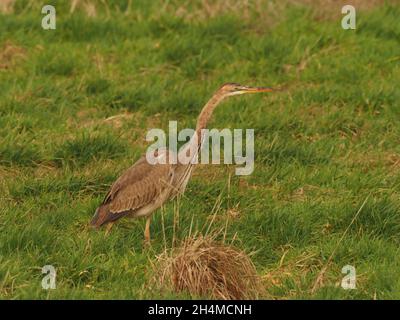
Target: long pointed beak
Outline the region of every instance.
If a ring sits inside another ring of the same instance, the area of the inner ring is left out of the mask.
[[[243,89],[244,94],[245,93],[250,93],[267,92],[271,92],[276,91],[272,88],[268,87],[247,87]]]

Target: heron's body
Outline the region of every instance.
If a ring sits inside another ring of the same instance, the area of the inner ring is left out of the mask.
[[[154,165],[148,163],[144,155],[134,164],[129,168],[113,183],[102,204],[97,210],[99,213],[104,210],[104,214],[98,214],[92,219],[92,224],[99,225],[119,219],[122,216],[139,217],[146,216],[158,208],[170,197],[183,192],[190,177],[190,173],[185,176],[181,184],[178,185],[178,180],[183,177],[183,173],[187,171],[187,166],[181,166],[178,170],[177,165],[167,164],[160,164]],[[164,151],[169,154],[172,151]]]
[[[147,161],[146,156],[142,157],[128,169],[114,182],[102,203],[97,209],[91,223],[92,226],[99,227],[106,224],[110,224],[123,217],[148,217],[147,221],[145,235],[147,241],[150,237],[149,227],[151,214],[163,205],[165,202],[179,194],[183,194],[185,190],[192,173],[193,167],[192,163],[186,164],[179,163],[175,164],[170,164],[168,160],[173,155],[172,151],[163,149],[155,152],[156,158],[160,159],[165,158],[167,161],[151,164]],[[195,134],[187,144],[180,152],[188,155],[192,157],[196,156],[201,146],[201,130],[205,128],[216,106],[227,96],[249,92],[254,92],[271,91],[271,88],[256,88],[246,87],[235,84],[226,84],[217,91],[205,106],[199,116]],[[188,152],[195,150],[194,154]],[[180,159],[180,153],[176,156]]]

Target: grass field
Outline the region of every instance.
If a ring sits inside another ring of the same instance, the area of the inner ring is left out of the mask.
[[[265,285],[265,298],[290,299],[400,299],[400,89],[400,4],[395,1],[354,1],[357,11],[357,30],[341,29],[341,6],[335,2],[309,1],[154,1],[77,1],[73,9],[69,1],[56,1],[57,30],[41,29],[41,6],[32,1],[18,1],[2,8],[0,20],[0,297],[4,299],[94,299],[191,298],[185,294],[161,293],[150,289],[148,284],[153,274],[151,266],[155,256],[164,250],[163,229],[170,248],[173,232],[181,239],[188,235],[191,220],[199,231],[215,214],[214,229],[227,226],[227,237],[239,248],[254,253],[252,259]],[[145,220],[126,220],[116,225],[110,235],[90,230],[87,224],[111,183],[146,150],[145,134],[149,128],[167,128],[169,120],[177,120],[180,128],[193,127],[201,107],[218,87],[225,82],[286,87],[283,92],[230,98],[217,110],[210,125],[214,128],[255,128],[255,170],[251,176],[234,176],[235,165],[201,166],[197,169],[179,206],[171,201],[164,209],[164,228],[160,212],[156,212],[152,225],[152,249],[142,249]],[[41,267],[50,264],[57,268],[57,290],[43,290]],[[357,274],[357,290],[343,290],[340,285],[344,265],[355,266]],[[325,270],[320,285],[312,290],[321,270]],[[179,208],[179,226],[173,231],[173,221]]]

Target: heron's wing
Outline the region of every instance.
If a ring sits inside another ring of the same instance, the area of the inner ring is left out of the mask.
[[[152,165],[147,162],[145,157],[142,157],[124,173],[123,173],[111,187],[109,192],[104,200],[103,204],[108,204],[108,212],[117,214],[122,212],[131,211],[142,207],[154,201],[169,185],[172,180],[172,173],[170,165],[166,164],[160,164]]]
[[[141,180],[152,170],[151,166],[147,163],[145,155],[140,158],[140,159],[129,168],[113,183],[103,201],[102,204],[106,204],[113,200],[117,193],[126,186],[132,183],[137,182]]]

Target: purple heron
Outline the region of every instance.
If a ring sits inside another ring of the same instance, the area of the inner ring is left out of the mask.
[[[100,206],[97,209],[90,223],[93,227],[99,227],[107,225],[108,232],[113,223],[123,217],[147,217],[145,232],[144,234],[146,242],[150,242],[150,223],[152,213],[159,208],[168,200],[184,192],[191,175],[193,167],[192,163],[184,163],[170,164],[166,161],[155,164],[151,164],[147,161],[146,156],[143,156],[121,175],[112,185]],[[251,87],[233,83],[227,83],[220,87],[206,104],[203,108],[198,118],[195,133],[186,145],[180,149],[177,159],[180,159],[180,154],[189,152],[193,148],[199,152],[202,144],[201,129],[205,129],[215,109],[225,97],[249,93],[270,92],[274,90],[272,88],[264,87]],[[166,149],[155,151],[154,156],[160,159],[168,160],[174,154],[170,151]]]

